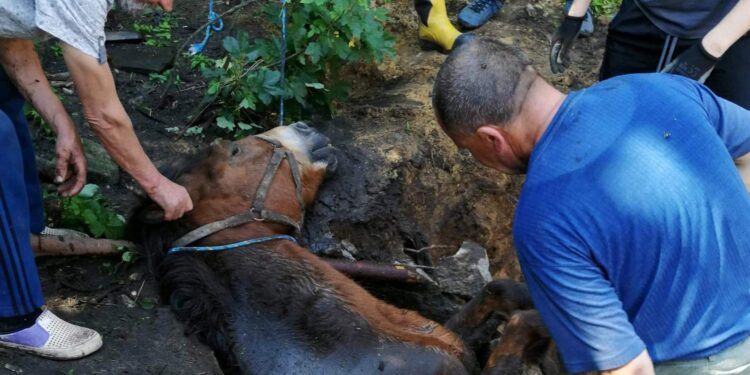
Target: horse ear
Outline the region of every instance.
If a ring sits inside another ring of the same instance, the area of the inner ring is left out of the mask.
[[[143,210],[139,215],[139,219],[144,223],[149,224],[155,224],[160,223],[164,221],[164,211],[158,206],[153,204]]]

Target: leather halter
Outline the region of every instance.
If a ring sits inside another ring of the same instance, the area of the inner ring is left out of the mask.
[[[273,153],[268,163],[264,174],[258,186],[250,210],[198,227],[176,240],[171,246],[176,247],[183,247],[222,230],[238,226],[253,221],[265,221],[285,225],[294,229],[295,235],[299,237],[305,214],[304,203],[302,199],[302,184],[298,165],[291,151],[284,148],[281,143],[275,140],[261,136],[254,137],[273,145]],[[295,194],[301,210],[301,217],[299,223],[286,215],[274,211],[266,210],[264,206],[267,194],[274,176],[284,159],[287,160],[295,186]]]

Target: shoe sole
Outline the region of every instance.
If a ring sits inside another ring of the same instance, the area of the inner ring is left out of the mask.
[[[460,20],[458,20],[458,23],[461,31],[471,31],[476,29],[482,26],[488,22],[489,20],[482,24],[483,25],[479,25],[473,26],[475,25],[469,25],[465,24]]]
[[[103,343],[101,336],[98,334],[87,341],[71,349],[47,349],[31,347],[19,344],[15,344],[6,342],[0,342],[0,346],[15,349],[44,358],[56,360],[70,360],[83,358],[95,352],[101,348]]]

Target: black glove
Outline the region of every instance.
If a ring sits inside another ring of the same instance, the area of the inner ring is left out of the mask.
[[[661,71],[681,75],[696,80],[702,83],[710,74],[716,64],[720,59],[713,56],[704,49],[701,42],[699,41],[679,55],[674,61],[667,66]]]
[[[575,41],[580,29],[585,16],[579,17],[565,16],[565,18],[552,38],[551,42],[550,57],[550,65],[553,73],[562,73],[569,60],[569,53],[572,46]]]

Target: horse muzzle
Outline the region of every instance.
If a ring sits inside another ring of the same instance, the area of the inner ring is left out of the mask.
[[[305,123],[306,122],[299,122],[289,125],[299,137],[303,138],[305,144],[309,146],[310,161],[315,164],[326,164],[326,173],[330,175],[335,172],[337,165],[336,149],[331,144],[329,138],[319,132]]]

